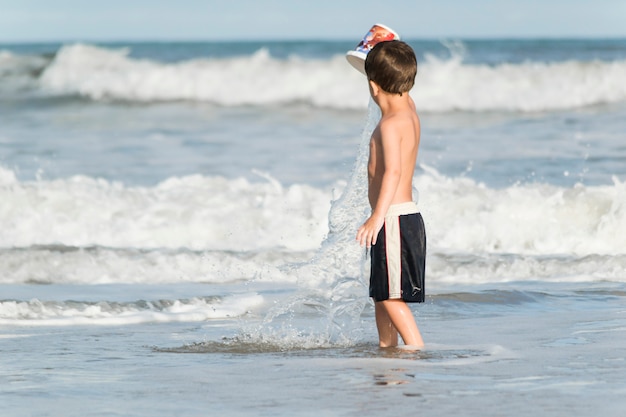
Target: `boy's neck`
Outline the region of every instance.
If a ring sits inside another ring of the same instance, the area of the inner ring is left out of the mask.
[[[409,94],[406,92],[401,94],[392,94],[382,91],[380,91],[375,100],[381,110],[382,115],[384,115],[398,111],[404,110],[411,107],[409,101]]]

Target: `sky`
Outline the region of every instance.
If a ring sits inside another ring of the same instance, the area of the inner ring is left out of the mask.
[[[84,0],[0,0],[0,42],[83,41],[168,40],[227,40],[348,39],[360,38],[375,23],[382,23],[393,28],[405,38],[544,38],[626,37],[626,0],[377,0],[221,0],[108,0],[104,1]]]

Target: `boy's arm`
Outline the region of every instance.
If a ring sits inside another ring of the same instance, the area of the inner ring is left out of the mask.
[[[376,204],[371,215],[363,225],[359,228],[356,239],[360,242],[360,245],[369,247],[376,243],[377,236],[384,223],[384,218],[392,202],[397,190],[401,174],[401,137],[397,128],[396,130],[393,124],[385,124],[380,126],[383,162],[384,167],[380,190]]]

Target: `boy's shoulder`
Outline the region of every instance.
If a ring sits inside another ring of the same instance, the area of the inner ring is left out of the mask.
[[[381,118],[377,129],[379,133],[381,142],[390,144],[404,142],[403,139],[407,139],[411,142],[415,139],[419,144],[420,130],[421,130],[419,116],[411,109],[401,111],[392,113]]]
[[[379,125],[382,129],[383,127],[390,129],[401,128],[407,125],[414,126],[416,122],[419,126],[419,118],[417,114],[413,109],[407,107],[407,109],[389,114],[381,118]]]

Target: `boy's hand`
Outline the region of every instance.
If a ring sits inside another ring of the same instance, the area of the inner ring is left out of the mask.
[[[384,217],[377,217],[371,216],[358,230],[356,240],[360,242],[360,246],[367,246],[368,248],[376,244],[377,237],[384,223]]]

